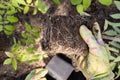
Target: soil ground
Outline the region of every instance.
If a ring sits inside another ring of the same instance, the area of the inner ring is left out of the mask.
[[[16,24],[18,28],[23,25],[24,21],[30,22],[29,23],[33,26],[39,26],[41,29],[41,34],[43,38],[41,41],[42,49],[43,50],[51,54],[48,55],[55,55],[55,53],[62,53],[66,55],[70,55],[74,53],[75,51],[76,55],[80,55],[84,53],[88,54],[87,53],[88,49],[86,44],[84,42],[79,35],[79,29],[80,25],[84,24],[85,25],[90,29],[92,28],[94,22],[97,21],[101,27],[101,30],[103,30],[104,20],[106,19],[114,21],[109,16],[109,15],[114,13],[119,12],[115,7],[115,6],[113,3],[111,6],[107,7],[102,5],[97,2],[97,0],[92,0],[92,3],[90,7],[87,11],[91,16],[80,16],[77,12],[74,5],[73,7],[68,0],[61,0],[62,4],[59,6],[58,6],[54,4],[50,1],[48,3],[50,6],[50,8],[47,13],[43,15],[44,14],[38,13],[37,15],[33,16],[31,16],[31,13],[24,15],[22,13],[18,13],[17,16],[19,17],[20,21],[18,24]],[[40,67],[40,65],[38,66],[29,66],[29,65],[24,63],[22,64],[20,63],[17,71],[14,71],[10,65],[4,65],[2,64],[5,59],[7,58],[5,54],[4,53],[5,50],[9,49],[9,46],[11,46],[11,37],[15,36],[16,37],[19,39],[19,32],[17,32],[10,36],[9,37],[5,35],[2,32],[0,35],[0,80],[24,80],[25,77],[31,69],[38,67]],[[72,74],[75,76],[78,74],[76,73]],[[80,79],[76,79],[74,80],[78,80]],[[47,79],[50,80],[50,79],[51,78]]]

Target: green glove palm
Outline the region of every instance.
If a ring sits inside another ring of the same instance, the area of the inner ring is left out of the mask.
[[[109,59],[109,55],[110,55],[108,50],[107,50],[101,37],[101,31],[100,31],[98,23],[96,22],[93,27],[95,38],[93,35],[91,31],[84,25],[81,26],[79,32],[80,30],[80,34],[84,41],[85,41],[89,48],[89,54],[86,56],[80,56],[78,59],[78,65],[76,65],[80,67],[79,68],[83,73],[88,80],[94,79],[95,80],[112,80],[114,76],[114,73],[113,75],[112,70],[110,66]],[[97,33],[95,31],[96,29]]]

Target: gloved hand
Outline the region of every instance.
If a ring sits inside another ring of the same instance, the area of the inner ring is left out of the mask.
[[[47,69],[39,68],[37,69],[35,69],[30,72],[25,79],[26,80],[47,80],[45,77],[45,76],[48,72],[48,70]]]
[[[84,25],[80,26],[80,30],[79,28],[80,34],[81,36],[88,46],[89,48],[89,52],[87,56],[80,56],[77,61],[77,65],[84,75],[88,80],[115,80],[113,79],[114,75],[112,72],[111,65],[110,67],[109,57],[110,53],[109,52],[106,48],[104,43],[101,37],[101,32],[99,26],[97,22],[95,22],[93,27],[94,37],[91,31]]]

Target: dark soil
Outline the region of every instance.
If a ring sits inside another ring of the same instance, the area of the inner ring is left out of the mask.
[[[74,54],[78,56],[82,55],[86,55],[88,51],[88,47],[87,46],[80,36],[79,33],[79,29],[80,25],[84,24],[85,25],[90,29],[92,28],[94,22],[97,21],[101,27],[101,30],[103,30],[104,21],[106,18],[110,20],[112,19],[108,16],[111,14],[118,12],[114,4],[108,7],[102,5],[97,2],[97,0],[92,0],[92,4],[88,10],[86,11],[92,16],[80,16],[77,12],[74,5],[73,7],[68,0],[61,0],[62,2],[63,3],[59,6],[58,6],[54,4],[50,1],[48,3],[50,6],[50,8],[47,13],[43,15],[44,14],[39,13],[35,16],[31,16],[31,12],[26,15],[20,13],[16,15],[19,17],[20,21],[17,25],[17,26],[19,30],[25,21],[29,22],[32,26],[39,26],[41,29],[41,33],[43,37],[41,41],[42,49],[48,53],[53,56],[54,55],[57,53],[62,53],[65,55],[69,56],[72,54]],[[12,41],[11,37],[17,37],[19,40],[20,36],[19,35],[20,31],[18,30],[11,36],[10,37],[6,36],[2,33],[0,35],[0,53],[1,51],[0,58],[0,80],[24,80],[25,77],[31,69],[36,68],[34,67],[24,63],[19,65],[19,67],[17,71],[14,71],[11,67],[10,65],[2,65],[3,61],[7,58],[4,53],[5,50],[9,49],[8,47],[12,44],[11,41]],[[72,75],[76,76],[78,74],[76,73]],[[74,80],[78,80],[80,79],[76,79]]]

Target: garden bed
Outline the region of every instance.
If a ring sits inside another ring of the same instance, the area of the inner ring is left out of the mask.
[[[30,15],[33,13],[29,13],[24,15],[21,13],[17,13],[16,15],[19,19],[19,23],[14,24],[18,27],[18,31],[16,31],[13,35],[9,36],[9,37],[2,33],[1,31],[0,40],[0,80],[24,80],[26,76],[31,70],[36,68],[45,66],[49,61],[49,58],[46,63],[40,63],[38,62],[32,65],[30,65],[26,63],[19,63],[18,68],[16,71],[13,69],[11,65],[3,65],[3,62],[7,57],[4,52],[5,51],[9,50],[9,48],[12,44],[12,40],[11,37],[13,37],[13,36],[19,39],[22,37],[20,36],[19,35],[19,31],[23,29],[19,28],[21,26],[23,26],[24,21],[27,21],[32,26],[38,26],[41,28],[41,32],[40,32],[42,39],[40,40],[39,41],[38,45],[40,46],[41,50],[46,52],[50,57],[55,55],[58,53],[62,53],[72,59],[70,55],[75,53],[75,54],[80,56],[81,55],[84,53],[85,56],[88,52],[88,48],[86,44],[82,39],[80,36],[79,31],[79,29],[80,25],[84,24],[85,25],[91,30],[92,30],[93,23],[97,21],[101,27],[100,27],[103,32],[103,28],[105,20],[106,19],[111,21],[115,21],[119,22],[120,20],[115,20],[113,19],[108,15],[120,12],[116,9],[114,2],[112,5],[111,5],[107,7],[102,5],[96,0],[92,0],[92,4],[91,5],[86,12],[90,14],[92,16],[81,16],[81,15],[77,13],[75,6],[71,5],[69,1],[70,0],[61,0],[61,2],[62,2],[60,6],[55,5],[53,2],[49,1],[50,2],[46,3],[50,5],[50,7],[46,14],[41,14],[40,12],[36,15]],[[76,76],[79,77],[79,75],[77,75],[81,73],[74,72],[70,78],[75,78]],[[48,80],[50,80],[49,76],[47,74]],[[77,78],[74,80],[83,80],[81,79],[77,79]],[[107,40],[104,41],[108,42]]]

